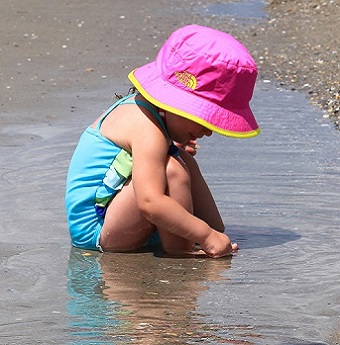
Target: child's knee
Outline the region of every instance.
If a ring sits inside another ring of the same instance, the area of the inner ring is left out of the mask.
[[[166,166],[166,173],[168,184],[172,184],[173,183],[179,185],[179,184],[183,186],[184,185],[190,186],[190,175],[188,167],[187,167],[185,162],[180,159],[182,158],[175,158],[171,156],[168,161],[167,165]]]
[[[188,172],[191,177],[197,173],[200,169],[196,160],[191,154],[182,149],[180,151],[180,158],[183,163],[185,166]]]

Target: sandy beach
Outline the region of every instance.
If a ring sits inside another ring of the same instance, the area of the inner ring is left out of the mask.
[[[305,93],[314,105],[323,109],[325,118],[329,118],[339,130],[340,106],[340,61],[339,57],[340,37],[335,28],[336,24],[340,19],[340,2],[333,0],[322,1],[316,0],[300,0],[296,1],[282,0],[270,0],[266,9],[269,17],[265,23],[245,29],[246,35],[241,34],[250,49],[256,57],[259,64],[262,77],[274,80],[284,87],[291,89],[296,89]]]
[[[160,46],[173,29],[181,25],[192,23],[209,25],[232,33],[246,45],[258,63],[260,74],[258,78],[268,80],[285,88],[302,90],[316,106],[323,108],[326,114],[338,127],[339,121],[339,35],[335,34],[334,27],[340,16],[340,4],[336,1],[301,0],[297,1],[270,0],[265,8],[266,16],[261,20],[244,20],[240,23],[234,18],[206,13],[212,1],[203,1],[198,5],[185,1],[185,9],[181,11],[181,1],[173,1],[170,10],[161,10],[167,2],[160,0],[155,8],[152,1],[144,1],[142,6],[131,6],[130,2],[119,1],[114,4],[106,0],[96,11],[89,13],[92,1],[72,2],[62,1],[52,5],[40,0],[18,1],[3,0],[1,4],[0,71],[1,84],[0,103],[0,125],[37,122],[47,123],[66,116],[74,117],[80,97],[54,105],[56,93],[75,90],[95,89],[109,80],[120,78],[126,86],[126,74],[132,69],[154,58]],[[113,94],[115,90],[109,90],[107,97]],[[2,139],[11,140],[3,134]]]

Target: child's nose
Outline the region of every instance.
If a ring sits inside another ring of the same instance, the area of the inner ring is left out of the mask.
[[[212,135],[212,131],[210,129],[204,128],[204,135],[210,137]]]

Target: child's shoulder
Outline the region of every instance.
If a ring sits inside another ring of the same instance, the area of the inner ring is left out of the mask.
[[[145,140],[149,141],[150,139],[155,141],[164,142],[164,138],[168,140],[166,129],[156,108],[149,102],[140,95],[136,94],[119,103],[110,113],[103,122],[101,126],[101,134],[103,135],[116,144],[128,150],[131,149],[132,143],[140,142],[142,145]]]

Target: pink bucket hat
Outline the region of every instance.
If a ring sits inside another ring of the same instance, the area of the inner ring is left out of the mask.
[[[189,25],[176,30],[165,43],[160,50],[155,61],[136,69],[129,74],[129,79],[141,94],[150,102],[160,108],[196,122],[213,131],[223,135],[238,138],[248,138],[256,136],[261,132],[249,105],[253,92],[257,75],[257,66],[245,47],[231,35],[211,28],[197,25]]]

